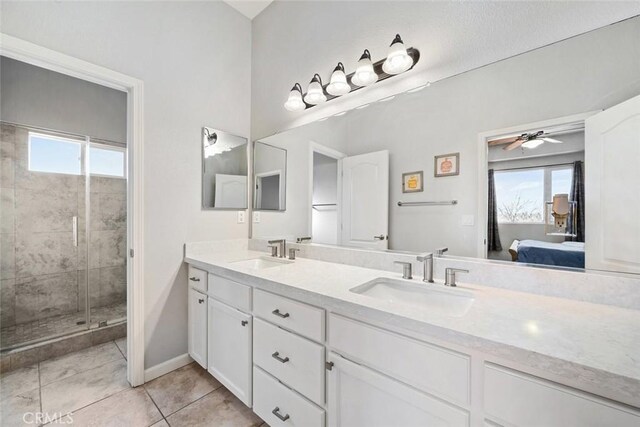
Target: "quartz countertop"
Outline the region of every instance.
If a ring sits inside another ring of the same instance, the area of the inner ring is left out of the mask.
[[[282,294],[342,314],[368,318],[377,323],[400,329],[482,353],[526,367],[537,375],[640,408],[640,311],[465,283],[461,275],[456,290],[473,294],[474,302],[462,317],[452,317],[438,311],[429,311],[417,306],[389,301],[351,292],[350,289],[380,277],[401,278],[400,274],[378,270],[301,258],[290,264],[258,270],[246,268],[232,264],[238,261],[267,256],[264,252],[233,248],[226,251],[186,251],[185,261],[195,266],[262,289]],[[424,284],[438,290],[445,289],[442,283]],[[413,277],[412,284],[423,284],[419,277]]]

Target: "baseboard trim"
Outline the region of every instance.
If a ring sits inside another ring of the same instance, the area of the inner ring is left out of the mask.
[[[171,359],[149,368],[144,370],[144,381],[147,382],[166,374],[180,368],[193,362],[193,359],[186,353]]]

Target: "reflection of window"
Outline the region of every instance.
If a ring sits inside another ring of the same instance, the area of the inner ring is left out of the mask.
[[[520,169],[505,171],[496,171],[494,176],[496,192],[496,199],[498,210],[498,223],[544,223],[543,216],[545,201],[551,201],[554,194],[570,194],[572,175],[572,166],[562,166],[560,167],[548,167]]]
[[[114,147],[100,144],[91,144],[89,159],[90,164],[89,168],[92,175],[99,175],[113,177],[126,177],[125,148]]]
[[[34,133],[29,133],[28,158],[28,167],[30,171],[78,175],[82,175],[81,161],[82,145],[83,141],[79,141],[70,139]]]

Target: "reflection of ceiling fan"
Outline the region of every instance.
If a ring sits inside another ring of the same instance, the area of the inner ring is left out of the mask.
[[[518,136],[505,138],[489,141],[487,145],[492,146],[505,144],[509,144],[502,149],[510,151],[521,146],[529,149],[533,149],[541,145],[545,142],[554,143],[562,143],[563,141],[548,137],[543,135],[548,135],[543,131],[541,130],[534,133],[524,133]]]

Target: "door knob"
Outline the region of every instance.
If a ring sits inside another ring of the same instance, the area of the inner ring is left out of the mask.
[[[374,236],[374,240],[385,240],[385,235],[382,234],[378,236]]]

